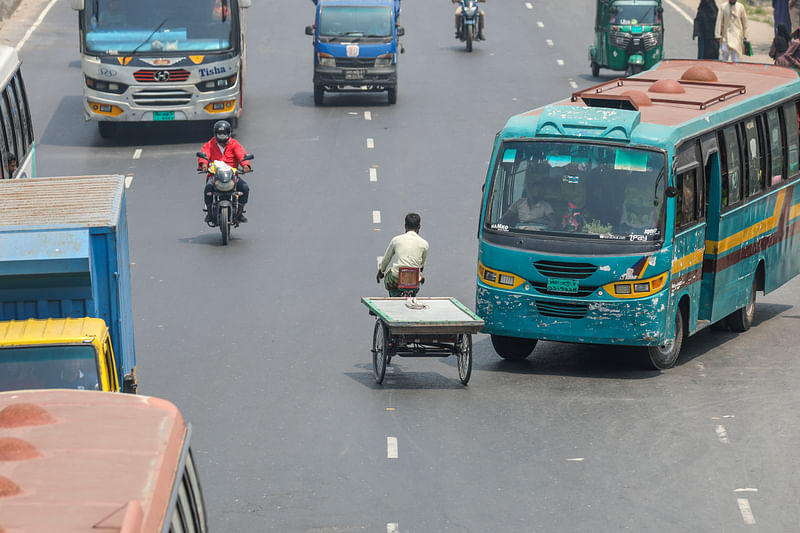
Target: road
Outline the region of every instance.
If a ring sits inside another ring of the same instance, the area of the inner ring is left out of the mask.
[[[140,392],[173,400],[194,426],[193,443],[213,531],[346,532],[408,532],[788,531],[799,529],[798,391],[800,328],[800,279],[759,300],[755,326],[745,334],[702,332],[686,341],[676,368],[661,373],[642,370],[638,350],[541,342],[531,359],[517,364],[496,357],[487,336],[476,335],[473,377],[467,388],[459,384],[454,359],[395,359],[382,387],[374,384],[369,353],[373,322],[358,298],[382,293],[374,279],[377,259],[410,210],[422,214],[422,234],[431,244],[423,295],[450,295],[474,305],[478,206],[494,135],[510,115],[555,101],[594,84],[586,57],[595,15],[586,0],[487,2],[487,38],[469,55],[453,36],[452,3],[405,0],[400,21],[406,30],[397,105],[386,106],[384,94],[330,95],[324,108],[312,105],[312,46],[302,30],[312,19],[312,3],[300,0],[257,2],[247,13],[249,62],[245,113],[236,137],[256,156],[248,224],[235,230],[232,245],[221,247],[218,233],[202,224],[201,178],[195,174],[193,156],[211,130],[184,125],[129,127],[122,138],[106,142],[82,116],[80,67],[74,14],[64,0],[57,2],[21,51],[35,121],[40,175],[122,173],[131,176],[128,200]],[[691,24],[666,4],[667,57],[694,57]]]

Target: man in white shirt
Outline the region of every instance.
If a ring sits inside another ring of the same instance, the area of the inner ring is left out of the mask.
[[[722,61],[737,62],[744,54],[744,42],[747,38],[747,15],[744,7],[735,0],[729,0],[726,4],[719,9],[715,32],[715,37],[721,44],[720,49]]]
[[[378,283],[385,277],[384,285],[391,295],[393,290],[397,290],[399,266],[418,267],[421,273],[424,266],[429,246],[428,242],[418,235],[421,225],[421,220],[419,215],[415,213],[408,213],[405,218],[405,233],[394,237],[390,242],[380,264],[376,278]],[[396,258],[390,270],[386,271],[394,255]]]

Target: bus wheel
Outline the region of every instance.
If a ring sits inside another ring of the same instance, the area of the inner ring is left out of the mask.
[[[753,322],[755,314],[755,308],[757,288],[757,281],[754,275],[750,296],[746,305],[742,308],[735,311],[726,317],[726,321],[731,330],[735,332],[745,332],[750,328]]]
[[[660,370],[671,368],[675,364],[681,349],[684,336],[684,323],[680,307],[676,312],[674,328],[674,337],[662,344],[657,346],[648,346],[648,352],[650,365],[653,369]]]
[[[537,339],[531,339],[497,335],[491,335],[491,341],[494,349],[501,358],[513,360],[524,360],[532,353],[538,341]]]
[[[116,135],[117,131],[117,125],[115,122],[101,121],[98,125],[99,132],[101,137],[105,139],[112,138]]]

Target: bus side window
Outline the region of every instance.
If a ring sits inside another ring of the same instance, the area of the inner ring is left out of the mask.
[[[724,136],[721,131],[717,133],[718,141],[720,166],[721,186],[721,201],[722,207],[726,207],[728,204],[728,194],[729,196],[728,183],[729,179],[728,172],[728,166],[727,155]]]
[[[5,90],[3,95],[10,113],[11,122],[13,129],[13,136],[15,140],[15,148],[11,151],[17,155],[19,161],[26,151],[23,145],[22,130],[19,113],[19,109],[13,96],[10,85],[8,85]]]
[[[26,154],[30,151],[33,140],[33,134],[27,97],[20,71],[17,71],[11,81],[11,87],[13,87],[13,92],[16,99],[20,115],[22,130],[22,139],[24,143],[24,154],[17,154],[19,160],[21,161]]]
[[[2,140],[3,162],[3,167],[5,171],[7,168],[7,155],[13,152],[16,156],[15,147],[14,134],[11,123],[10,113],[4,97],[4,93],[0,90],[0,127]]]
[[[758,194],[761,189],[762,172],[760,166],[760,159],[758,142],[757,137],[757,129],[755,120],[751,118],[741,124],[741,130],[743,143],[742,150],[744,152],[747,172],[746,173],[746,196],[752,196]]]
[[[788,103],[783,106],[786,130],[787,142],[787,179],[794,176],[798,172],[800,165],[798,158],[798,123],[800,115],[800,103],[796,104],[792,103]]]
[[[769,186],[777,185],[783,179],[785,179],[784,159],[785,143],[785,137],[782,133],[783,129],[781,126],[782,122],[779,118],[778,109],[770,109],[766,115],[766,121],[768,133],[768,145],[770,146],[771,158],[771,173],[769,176]]]
[[[728,205],[733,205],[739,202],[742,197],[742,170],[738,138],[735,126],[728,126],[723,131],[725,141],[722,145],[727,156],[728,182]]]
[[[757,135],[759,153],[760,181],[762,190],[771,185],[772,171],[772,150],[767,135],[767,121],[765,113],[756,117]]]
[[[697,179],[698,175],[697,166],[678,175],[677,183],[678,185],[676,227],[684,227],[698,220],[698,199]]]
[[[207,530],[205,518],[205,511],[199,490],[199,486],[190,453],[187,459],[187,465],[182,474],[175,506],[172,512],[170,533],[205,533]]]

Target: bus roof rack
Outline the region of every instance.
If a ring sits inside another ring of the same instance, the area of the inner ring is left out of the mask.
[[[746,85],[704,81],[640,78],[636,78],[619,78],[573,93],[570,101],[575,102],[580,98],[587,106],[620,109],[638,110],[641,103],[629,94],[624,94],[620,92],[634,90],[646,92],[651,103],[674,104],[696,106],[702,110],[715,103],[722,102],[732,97],[746,93]],[[671,97],[657,96],[657,94],[671,95]],[[687,92],[687,88],[696,90]]]

